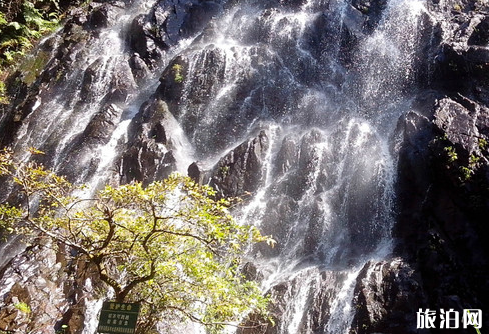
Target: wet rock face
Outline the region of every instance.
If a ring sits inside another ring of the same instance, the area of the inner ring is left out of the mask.
[[[487,300],[479,297],[487,295],[489,287],[484,278],[488,275],[487,264],[489,249],[484,241],[488,236],[484,218],[489,214],[488,171],[487,132],[489,128],[487,107],[483,103],[471,100],[458,94],[450,98],[435,94],[431,98],[431,103],[418,105],[422,112],[407,114],[402,121],[404,138],[400,149],[398,177],[398,221],[394,229],[394,234],[398,239],[396,253],[403,257],[419,275],[416,279],[422,289],[420,300],[416,305],[427,308],[452,308],[461,310],[475,304],[479,308],[487,307]]]
[[[141,181],[147,184],[153,181],[165,178],[175,170],[175,159],[173,155],[172,150],[175,146],[178,139],[173,137],[172,129],[179,128],[177,122],[169,111],[166,103],[157,99],[142,106],[131,125],[129,131],[129,140],[120,162],[121,174],[121,183],[128,183],[132,181]]]
[[[113,23],[115,18],[115,14],[111,5],[107,4],[102,4],[94,2],[89,5],[90,6],[89,11],[89,15],[87,16],[85,24],[87,28],[93,29],[97,29],[106,28],[109,24]]]
[[[429,106],[424,104],[424,114],[416,113],[407,114],[403,121],[404,140],[401,146],[398,175],[398,198],[399,208],[398,221],[393,231],[398,240],[396,252],[408,261],[420,277],[416,280],[422,288],[421,300],[417,305],[425,303],[425,308],[452,308],[461,310],[473,304],[475,308],[485,308],[488,301],[479,296],[486,296],[489,287],[484,278],[488,275],[487,264],[489,249],[484,241],[488,236],[485,219],[489,213],[488,172],[488,153],[486,148],[488,125],[488,109],[483,103],[474,101],[457,94],[451,98],[440,97]]]
[[[399,334],[418,333],[419,331],[416,327],[416,311],[425,303],[419,275],[407,264],[400,259],[394,259],[389,261],[376,262],[372,261],[367,263],[358,275],[354,293],[353,306],[357,311],[352,322],[352,330],[356,333],[386,333]]]
[[[459,92],[470,98],[474,98],[489,106],[489,51],[487,47],[487,31],[489,6],[486,2],[472,1],[465,2],[451,1],[445,4],[446,8],[439,8],[439,5],[435,5],[435,10],[444,11],[446,20],[444,26],[439,28],[442,39],[437,54],[434,59],[434,83],[453,93]],[[445,13],[450,10],[450,14]]]
[[[146,15],[142,14],[133,20],[128,37],[129,44],[132,50],[137,53],[148,63],[152,63],[161,56],[162,52],[175,45],[183,38],[187,38],[193,36],[202,31],[214,17],[221,13],[223,9],[221,1],[172,0],[168,1],[158,1],[150,14]]]
[[[264,180],[263,169],[264,162],[268,149],[268,139],[265,132],[262,130],[258,136],[243,143],[231,151],[219,161],[212,173],[213,175],[210,180],[210,185],[214,187],[224,197],[237,197],[246,195],[250,195],[256,191],[262,184]]]
[[[355,59],[354,47],[378,26],[387,0],[353,0],[345,5],[341,36],[336,35],[338,19],[330,9],[336,1],[319,1],[314,5],[318,11],[307,28],[301,51],[311,55],[305,58],[298,52],[294,41],[272,35],[271,27],[295,19],[283,14],[306,5],[306,0],[273,0],[261,2],[249,30],[240,37],[239,44],[252,47],[223,49],[206,43],[218,32],[212,20],[226,9],[258,3],[258,1],[225,1],[168,0],[157,2],[150,13],[138,15],[131,23],[125,41],[130,51],[124,55],[124,62],[110,73],[102,72],[108,63],[102,56],[83,67],[79,82],[81,95],[75,87],[65,93],[74,95],[77,121],[91,103],[101,104],[61,157],[68,166],[60,171],[73,177],[92,174],[99,161],[83,160],[95,148],[108,142],[117,122],[126,113],[119,106],[141,86],[152,70],[161,71],[160,84],[155,94],[142,107],[129,128],[127,145],[120,145],[122,152],[117,168],[120,184],[135,181],[151,182],[165,177],[177,168],[177,152],[185,145],[180,134],[180,124],[201,155],[218,152],[248,132],[249,122],[264,114],[267,119],[287,122],[305,116],[286,108],[304,96],[308,88],[325,90],[316,84],[322,79],[331,77],[332,86],[341,87],[344,73],[329,67],[336,54],[341,54],[338,66],[350,66]],[[488,235],[484,218],[488,216],[489,82],[488,22],[487,8],[474,1],[433,1],[427,2],[434,17],[443,17],[444,23],[433,28],[433,39],[423,52],[423,66],[431,70],[416,79],[420,87],[430,87],[436,90],[420,96],[416,106],[399,121],[400,142],[397,189],[398,209],[395,230],[397,260],[367,263],[355,282],[353,330],[359,333],[415,333],[417,308],[487,308],[489,291],[487,284]],[[278,149],[271,175],[280,181],[270,187],[263,233],[272,235],[279,241],[276,249],[260,248],[261,255],[272,257],[297,245],[296,256],[313,261],[326,261],[324,245],[344,231],[347,242],[357,247],[351,254],[339,254],[337,263],[368,253],[376,246],[365,243],[368,238],[378,238],[382,231],[369,229],[362,216],[375,216],[377,207],[365,189],[383,190],[369,184],[367,163],[352,164],[346,152],[345,166],[358,171],[349,181],[356,186],[354,194],[346,198],[347,187],[341,185],[332,203],[325,203],[324,193],[333,190],[337,171],[330,165],[339,165],[344,158],[336,151],[321,153],[315,147],[325,141],[325,134],[316,129],[304,134],[285,136]],[[78,11],[67,23],[58,40],[53,39],[42,46],[40,50],[54,54],[34,82],[16,81],[15,108],[0,117],[0,138],[2,145],[12,141],[21,122],[32,113],[39,101],[53,99],[57,88],[66,86],[77,61],[86,58],[88,45],[98,41],[104,28],[116,23],[120,9],[129,6],[130,1],[93,2],[88,12]],[[14,285],[2,302],[10,305],[0,311],[0,327],[11,328],[16,324],[25,332],[30,331],[29,315],[20,309],[23,302],[42,309],[44,295],[49,295],[46,318],[36,314],[40,328],[57,319],[69,320],[73,328],[81,328],[83,321],[80,314],[63,314],[73,293],[71,288],[53,289],[65,275],[53,261],[37,267],[41,275],[24,277],[7,267],[0,286],[8,285],[7,276],[16,277],[23,285]],[[299,327],[301,331],[323,333],[331,315],[332,296],[338,294],[345,273],[306,272],[303,277],[278,284],[270,289],[275,301],[271,310],[278,326],[243,330],[239,333],[278,333],[295,314],[288,301],[304,293],[306,309]],[[205,171],[196,163],[189,166],[189,175],[200,182],[213,185],[221,196],[245,196],[255,193],[264,182],[270,132],[260,132],[225,154],[211,171]],[[191,48],[170,61],[165,69],[158,69],[158,60],[181,39],[199,35],[194,45],[201,43],[207,46]],[[324,232],[326,204],[336,209],[342,207],[345,216],[330,218],[348,221],[344,229]],[[225,85],[226,75],[236,79],[228,92],[215,101],[216,93]],[[59,137],[50,136],[42,149],[51,155],[55,150]],[[294,246],[286,243],[292,233],[304,233],[304,239]],[[262,277],[254,268],[246,268],[246,274],[254,278]],[[32,261],[52,260],[53,254],[47,253]],[[365,157],[379,156],[375,150],[363,150]],[[101,77],[106,78],[103,94],[97,84]],[[11,267],[22,267],[25,262],[17,258]],[[288,228],[300,220],[305,222],[292,231]],[[300,123],[314,124],[322,115]],[[245,59],[235,68],[230,68],[237,58]],[[333,146],[341,146],[342,133],[338,137]],[[279,54],[268,53],[267,46],[272,46]],[[30,291],[29,284],[43,293]],[[305,201],[308,189],[314,190]],[[46,272],[49,263],[53,272]],[[372,139],[371,146],[379,145]]]
[[[266,334],[289,333],[290,329],[287,326],[294,317],[298,326],[298,333],[322,333],[329,332],[334,329],[327,327],[328,322],[333,315],[334,311],[334,302],[332,297],[338,293],[347,275],[343,272],[339,271],[319,271],[316,269],[305,269],[293,278],[280,283],[272,287],[267,293],[273,301],[269,308],[269,312],[274,324],[255,315],[251,315],[245,323],[245,328],[237,330],[236,334]],[[290,302],[291,299],[298,300],[302,305],[307,312],[301,316]]]
[[[475,28],[487,25],[488,12],[477,2],[443,2],[433,1],[431,10],[434,14],[444,18],[444,23],[436,28],[434,38],[438,41],[432,52],[433,65],[430,80],[430,87],[437,89],[421,94],[412,111],[401,117],[398,128],[402,136],[399,154],[397,188],[397,221],[393,231],[397,241],[395,253],[403,259],[401,263],[369,264],[370,268],[363,273],[356,286],[355,301],[360,307],[355,317],[354,324],[358,333],[416,333],[414,315],[418,307],[438,310],[452,308],[459,310],[470,307],[485,309],[488,304],[486,297],[489,289],[487,282],[487,261],[489,249],[484,241],[487,237],[484,218],[489,214],[488,187],[489,183],[487,142],[488,134],[488,103],[487,48],[479,46],[488,37]],[[411,299],[408,290],[416,298]]]
[[[152,34],[151,28],[153,29],[151,25],[147,20],[146,15],[142,14],[133,20],[130,30],[129,37],[129,44],[132,50],[138,54],[143,59],[148,63],[157,59],[161,57],[161,51],[157,48],[156,40]]]
[[[64,330],[74,334],[81,334],[86,326],[84,312],[90,302],[97,298],[96,290],[101,288],[100,282],[85,260],[74,261],[69,249],[61,244],[54,245],[49,241],[41,239],[28,240],[33,244],[27,247],[18,237],[8,241],[8,245],[16,249],[12,252],[5,252],[5,248],[0,249],[4,262],[0,263],[0,331],[43,334],[59,333],[63,325],[69,326]]]
[[[160,78],[160,84],[157,90],[158,96],[167,103],[172,113],[178,117],[179,116],[178,107],[184,98],[184,89],[185,83],[188,79],[188,60],[180,56],[173,60],[164,70]]]
[[[377,25],[381,19],[383,10],[387,7],[387,0],[353,0],[352,5],[362,13],[366,18],[364,29],[371,32]]]
[[[109,142],[111,135],[120,119],[123,112],[116,104],[109,104],[101,108],[90,121],[84,131],[74,139],[63,158],[65,162],[58,172],[68,178],[72,182],[83,180],[88,176],[96,172],[100,159],[95,158],[92,153],[95,149],[96,151],[100,145],[104,145]],[[38,158],[42,163],[44,155]],[[44,163],[49,164],[49,160]]]
[[[101,31],[108,26],[115,24],[118,18],[129,6],[129,1],[114,1],[105,3],[93,2],[88,6],[73,10],[69,19],[58,35],[53,35],[42,43],[29,61],[19,66],[19,71],[9,78],[9,88],[13,102],[8,106],[1,106],[6,109],[0,120],[1,138],[2,147],[8,145],[16,138],[19,129],[27,117],[35,117],[47,110],[51,121],[56,120],[60,121],[54,126],[47,126],[45,136],[35,143],[36,147],[45,152],[46,156],[38,159],[48,167],[54,168],[53,161],[48,156],[54,156],[57,151],[65,162],[58,171],[68,176],[70,181],[83,181],[83,175],[88,175],[94,171],[98,162],[87,157],[95,147],[108,142],[122,111],[118,104],[123,103],[133,94],[137,84],[131,68],[127,62],[118,62],[116,66],[111,67],[116,61],[117,55],[109,57],[99,54],[95,57],[89,53],[90,46],[101,42],[112,43],[104,36],[100,36]],[[79,132],[67,146],[60,153],[58,146],[65,134],[72,132],[74,124]],[[65,101],[65,105],[57,104],[59,89],[63,89],[70,98]],[[66,110],[73,109],[76,113],[65,119],[60,109]],[[75,74],[73,69],[79,69]]]
[[[489,136],[489,108],[479,104],[476,102],[463,97],[456,98],[459,102],[446,98],[439,100],[435,107],[434,122],[437,129],[446,136],[446,139],[458,148],[458,152],[466,159],[473,153],[477,153],[482,154],[481,150],[485,149],[485,142]]]
[[[3,290],[0,299],[0,330],[42,333],[50,333],[54,331],[53,325],[60,319],[69,306],[70,281],[64,267],[65,263],[61,263],[57,257],[55,252],[50,249],[36,246],[29,247],[0,268],[0,286],[4,288],[10,286],[7,291]]]

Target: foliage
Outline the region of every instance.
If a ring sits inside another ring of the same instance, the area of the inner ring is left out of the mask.
[[[19,303],[15,303],[14,306],[16,308],[20,311],[26,314],[29,314],[31,312],[31,308],[30,307],[27,303],[23,302],[17,302]]]
[[[173,72],[174,70],[174,81],[177,83],[182,83],[184,79],[184,78],[182,74],[182,66],[179,64],[175,64],[172,67]]]
[[[59,0],[31,1],[24,1],[14,0],[9,3],[7,8],[1,8],[5,11],[0,12],[0,104],[6,104],[8,101],[4,80],[7,75],[7,68],[15,64],[17,59],[24,56],[27,50],[32,48],[34,41],[46,34],[56,29],[59,25],[60,18],[62,11],[59,5]]]
[[[487,140],[483,138],[478,138],[478,147],[481,152],[476,152],[476,151],[469,155],[468,162],[464,164],[459,157],[456,150],[454,146],[447,145],[449,139],[445,136],[437,139],[446,142],[443,148],[447,155],[448,161],[451,165],[457,166],[460,174],[460,179],[462,182],[469,181],[476,172],[478,168],[481,159],[487,146]],[[461,159],[467,161],[465,157]]]
[[[17,56],[23,56],[28,49],[32,47],[32,42],[46,33],[50,32],[57,28],[59,24],[59,5],[57,1],[51,0],[54,10],[45,12],[37,8],[33,2],[29,1],[23,1],[21,12],[11,20],[7,20],[6,16],[0,13],[0,64],[3,66],[11,65]]]
[[[457,160],[458,158],[455,148],[452,146],[448,146],[443,149],[447,152],[447,154],[449,162],[453,162]]]
[[[469,156],[469,167],[473,168],[471,169],[475,168],[480,159],[480,157],[473,154]]]
[[[488,143],[486,139],[482,138],[479,138],[478,142],[478,146],[481,151],[486,149],[488,147]]]
[[[480,157],[474,154],[470,154],[469,159],[468,166],[460,166],[460,170],[462,174],[462,179],[466,181],[470,180],[472,176],[473,175],[474,175],[477,168],[478,163],[480,159]]]
[[[0,81],[0,104],[4,104],[7,103],[6,92],[6,86],[4,82],[2,81]]]
[[[474,174],[474,170],[468,167],[464,166],[460,166],[460,170],[462,174],[462,180],[466,181],[470,180],[473,174]]]
[[[261,236],[255,227],[238,225],[227,211],[232,201],[225,199],[215,200],[213,188],[198,185],[188,178],[174,174],[162,182],[155,182],[144,188],[141,183],[133,183],[117,187],[107,186],[92,198],[86,199],[71,195],[77,189],[63,178],[33,162],[22,163],[16,162],[11,151],[5,149],[0,155],[0,176],[6,176],[12,179],[22,193],[22,205],[15,206],[5,203],[0,205],[0,224],[18,233],[38,233],[73,248],[79,257],[91,263],[100,278],[114,293],[117,301],[142,302],[142,319],[138,329],[142,333],[149,331],[157,320],[190,319],[209,326],[210,331],[217,332],[227,323],[239,321],[245,313],[252,310],[264,314],[267,302],[254,282],[248,281],[239,272],[243,252],[250,242],[274,242],[270,238]]]
[[[226,177],[228,174],[230,170],[230,167],[228,166],[224,166],[220,167],[219,171],[222,176],[222,177]]]

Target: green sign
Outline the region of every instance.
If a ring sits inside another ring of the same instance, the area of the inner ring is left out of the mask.
[[[99,324],[97,329],[98,333],[114,333],[131,334],[135,333],[136,325],[140,307],[140,305],[135,303],[104,302],[102,308],[100,316]]]

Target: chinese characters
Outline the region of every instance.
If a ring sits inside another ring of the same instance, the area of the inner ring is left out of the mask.
[[[113,334],[119,333],[124,334],[132,334],[135,332],[140,306],[139,304],[131,303],[109,302],[104,302],[102,308],[99,321],[98,332],[102,333]]]
[[[460,328],[460,312],[451,308],[450,310],[440,309],[439,316],[438,319],[436,311],[428,309],[419,309],[417,313],[417,329],[424,329],[436,328],[447,329],[455,329]],[[478,329],[482,327],[482,311],[479,309],[463,309],[462,323],[463,329],[472,326]],[[440,320],[437,323],[436,320]]]

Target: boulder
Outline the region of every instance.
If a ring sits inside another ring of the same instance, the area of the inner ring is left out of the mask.
[[[134,52],[139,54],[142,59],[149,63],[153,62],[161,57],[161,52],[160,47],[163,47],[165,45],[158,44],[156,39],[152,30],[152,24],[144,14],[142,14],[133,19],[128,37],[129,41],[128,41],[131,48]]]
[[[170,62],[168,66],[164,70],[159,80],[160,84],[156,92],[160,98],[166,102],[174,115],[179,115],[179,105],[183,98],[183,91],[185,86],[185,82],[188,81],[188,59],[181,56],[178,56]]]
[[[112,11],[112,6],[106,4],[102,4],[92,3],[90,6],[90,12],[85,23],[87,28],[96,29],[106,28],[114,19],[114,14]]]
[[[463,155],[463,158],[468,159],[470,154],[477,153],[481,153],[481,141],[483,143],[489,139],[489,108],[488,108],[460,95],[455,101],[449,98],[445,98],[438,101],[435,107],[434,118],[434,124],[439,132],[443,134],[449,142],[459,148],[458,153]]]

